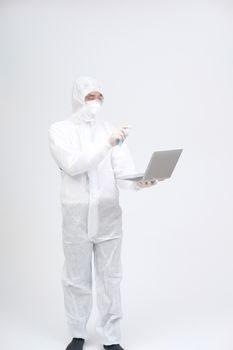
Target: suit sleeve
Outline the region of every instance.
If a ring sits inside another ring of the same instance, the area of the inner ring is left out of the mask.
[[[121,145],[121,146],[118,145],[113,148],[112,153],[112,164],[114,171],[115,176],[118,186],[123,189],[136,190],[136,191],[141,190],[141,189],[142,188],[137,185],[136,181],[125,180],[121,180],[117,178],[125,175],[135,174],[136,172],[136,168],[133,160],[126,139]]]
[[[103,160],[112,147],[108,140],[104,141],[100,144],[91,143],[87,150],[81,151],[75,148],[69,141],[69,140],[63,131],[56,127],[51,126],[48,130],[49,148],[53,158],[58,166],[58,167],[71,176],[74,176],[83,173],[87,171],[93,166],[98,164],[102,160]]]

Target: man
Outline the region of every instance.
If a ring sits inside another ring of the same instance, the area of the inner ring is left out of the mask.
[[[119,188],[137,190],[152,186],[158,182],[154,179],[148,183],[118,180],[118,176],[130,174],[136,171],[128,146],[125,140],[127,133],[125,128],[116,129],[109,121],[102,120],[98,114],[103,102],[103,91],[95,78],[81,77],[75,81],[72,94],[73,112],[66,120],[56,122],[51,125],[48,132],[50,152],[61,171],[61,198],[63,249],[65,258],[62,276],[62,282],[64,293],[64,301],[68,324],[73,339],[67,347],[66,350],[82,350],[85,339],[88,339],[86,328],[92,306],[92,252],[94,256],[95,275],[97,291],[97,300],[99,316],[97,331],[101,336],[104,349],[123,350],[121,346],[120,321],[122,317],[120,289],[120,284],[122,276],[121,265],[122,219],[122,212],[119,202]]]

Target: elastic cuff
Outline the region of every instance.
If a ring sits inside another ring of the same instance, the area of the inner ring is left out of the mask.
[[[108,142],[105,143],[107,149],[111,149],[113,146]]]
[[[137,182],[134,183],[135,189],[137,191],[138,191],[142,190],[142,186],[141,188],[138,184],[137,186]]]

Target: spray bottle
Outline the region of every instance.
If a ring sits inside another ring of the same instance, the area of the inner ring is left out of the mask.
[[[132,126],[130,125],[126,125],[128,126],[123,126],[123,128],[126,132],[126,138],[128,136],[130,128],[131,130],[132,128]],[[124,139],[118,139],[118,143],[117,143],[120,147],[124,141]]]

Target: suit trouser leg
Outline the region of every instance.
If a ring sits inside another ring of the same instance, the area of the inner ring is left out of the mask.
[[[82,242],[74,243],[67,242],[63,242],[63,249],[65,257],[62,274],[62,283],[64,295],[64,300],[65,308],[69,329],[72,337],[78,337],[88,339],[86,326],[92,309],[92,259],[93,243],[89,241]]]
[[[121,252],[122,236],[101,242],[95,243],[93,248],[94,250],[95,276],[97,291],[97,302],[99,314],[99,318],[97,328],[97,332],[102,336],[102,343],[107,345],[120,343],[121,338],[120,325],[120,321],[122,317],[121,299],[120,290],[120,284],[122,277]]]

